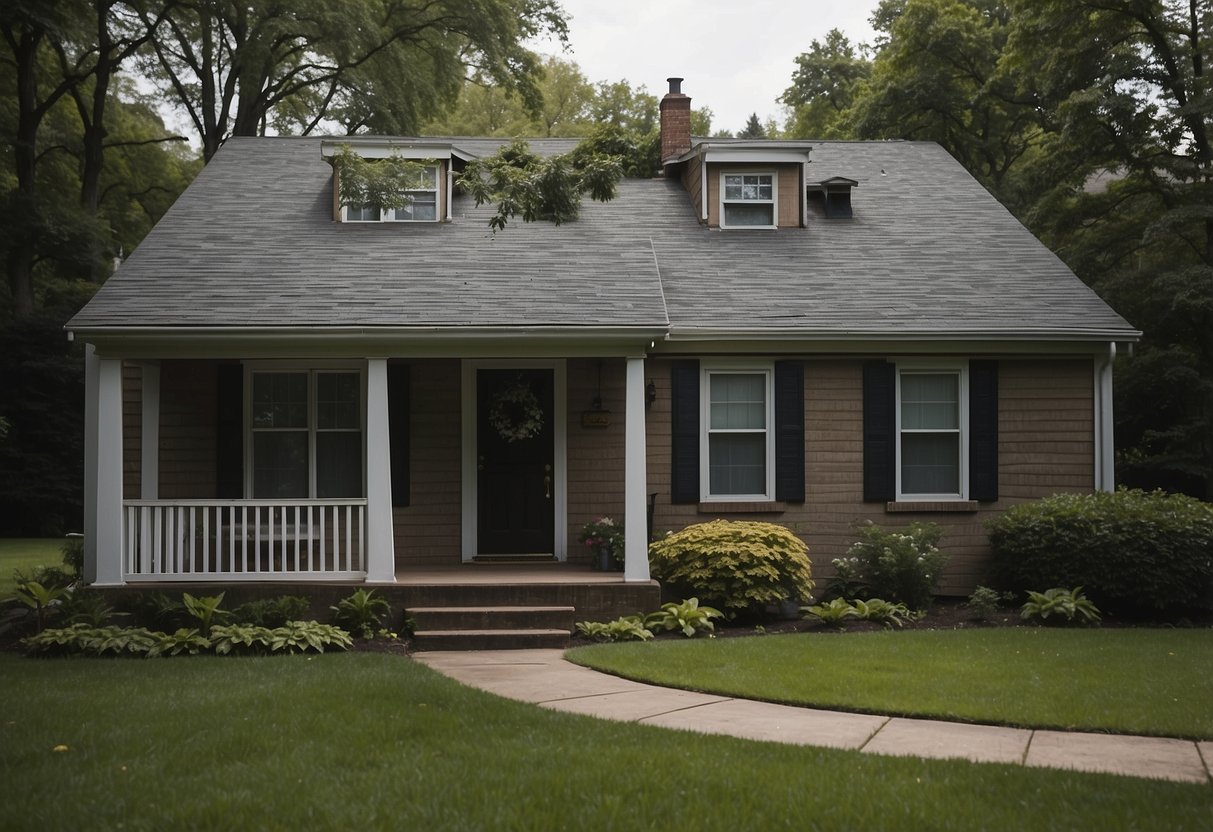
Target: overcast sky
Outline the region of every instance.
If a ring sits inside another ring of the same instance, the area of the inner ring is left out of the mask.
[[[559,0],[569,15],[570,52],[561,56],[576,62],[590,82],[628,80],[635,88],[642,85],[659,98],[667,91],[667,77],[684,77],[683,92],[691,96],[693,107],[710,107],[713,113],[713,129],[741,130],[752,111],[764,121],[771,117],[783,120],[782,109],[776,99],[790,83],[796,57],[833,28],[841,29],[853,42],[871,42],[874,34],[867,21],[878,0],[590,0]],[[536,44],[539,51],[561,55],[557,46]]]

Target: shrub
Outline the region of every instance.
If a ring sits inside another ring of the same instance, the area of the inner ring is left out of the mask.
[[[978,586],[968,599],[964,606],[968,607],[972,612],[974,618],[984,621],[994,616],[1002,604],[1014,601],[1015,595],[1009,592],[1000,592],[987,586]]]
[[[1100,607],[1124,615],[1144,615],[1159,618],[1181,617],[1195,609],[1213,607],[1213,507],[1186,496],[1136,490],[1122,490],[1114,493],[1060,494],[1016,506],[987,523],[993,554],[996,579],[1009,588],[1083,586]]]
[[[1076,617],[1083,619],[1082,623],[1097,623],[1101,617],[1097,608],[1082,592],[1082,587],[1076,587],[1070,591],[1064,588],[1052,588],[1042,593],[1028,590],[1029,600],[1021,607],[1021,618],[1047,623],[1052,615],[1054,623],[1064,618],[1066,623],[1072,623]]]
[[[371,639],[376,631],[381,629],[390,612],[390,605],[385,599],[375,596],[375,590],[358,589],[350,597],[340,600],[337,605],[329,607],[334,613],[336,621],[352,633],[366,639]]]
[[[712,619],[723,617],[721,612],[709,606],[700,606],[697,598],[691,598],[679,603],[664,603],[660,610],[649,614],[644,619],[644,625],[650,629],[661,629],[667,631],[679,630],[688,638],[693,637],[701,632],[712,632],[715,628]]]
[[[943,530],[934,524],[913,523],[904,530],[886,530],[868,521],[859,527],[859,540],[851,546],[846,557],[833,560],[837,575],[830,582],[828,596],[863,597],[878,596],[906,604],[910,609],[923,610],[930,605],[934,588],[938,582],[948,558],[937,546]]]
[[[273,598],[255,600],[237,606],[232,612],[232,616],[236,623],[269,628],[283,626],[289,621],[304,619],[307,615],[310,605],[307,597],[284,595]]]
[[[771,523],[716,521],[690,526],[651,544],[649,550],[650,563],[654,576],[688,595],[694,595],[730,612],[760,610],[768,605],[789,601],[808,600],[813,586],[807,545],[786,528]]]

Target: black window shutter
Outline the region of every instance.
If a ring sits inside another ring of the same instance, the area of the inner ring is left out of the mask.
[[[996,501],[998,497],[998,362],[991,360],[971,360],[969,367],[969,460],[970,464],[969,481],[969,498],[978,501]]]
[[[895,499],[896,491],[895,462],[895,425],[895,365],[884,361],[869,361],[864,363],[863,384],[863,428],[864,442],[863,461],[864,501],[887,501]]]
[[[699,362],[694,359],[672,361],[671,372],[671,502],[676,504],[698,503],[700,495],[700,383]]]
[[[392,503],[395,507],[407,507],[410,503],[410,366],[401,364],[388,364],[388,410]]]
[[[774,371],[775,465],[775,499],[788,502],[805,502],[805,466],[804,367],[802,361],[775,361]]]
[[[243,366],[239,364],[221,364],[217,366],[216,403],[216,497],[222,499],[240,499],[244,497],[244,417],[244,377]]]

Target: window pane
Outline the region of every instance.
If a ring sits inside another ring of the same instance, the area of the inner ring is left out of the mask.
[[[902,492],[906,494],[958,494],[960,490],[959,449],[959,433],[941,434],[902,434],[901,438],[902,477]]]
[[[709,375],[710,393],[710,429],[749,429],[766,430],[765,376],[761,374],[731,374],[713,373]]]
[[[712,495],[763,495],[766,491],[766,433],[753,434],[713,434],[709,436],[709,489]]]
[[[333,429],[360,429],[361,425],[359,404],[360,398],[360,376],[356,373],[318,373],[316,377],[317,391],[317,428],[322,430]]]
[[[253,373],[253,398],[252,423],[254,428],[306,428],[308,424],[307,417],[307,373]]]
[[[395,209],[394,216],[396,220],[433,221],[437,219],[437,196],[435,192],[414,192],[410,194],[414,200],[409,205]]]
[[[304,431],[293,431],[255,432],[253,436],[253,497],[261,499],[292,498],[308,498],[308,432]]]
[[[362,466],[362,435],[360,431],[318,432],[316,438],[316,485],[318,498],[346,498],[361,497],[363,489]]]
[[[350,205],[346,207],[346,221],[380,221],[380,211],[378,207],[363,205]]]
[[[773,215],[774,206],[770,204],[754,204],[750,205],[737,203],[724,205],[724,225],[729,226],[774,226]]]
[[[935,430],[954,430],[959,428],[959,377],[956,373],[936,374],[902,373],[901,378],[901,427],[906,430],[924,429]]]

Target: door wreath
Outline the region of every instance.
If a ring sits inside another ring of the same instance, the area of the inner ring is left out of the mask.
[[[500,437],[510,443],[530,439],[537,435],[543,428],[543,410],[537,398],[520,375],[514,383],[498,390],[494,395],[491,402],[488,415],[489,423],[497,432]]]

